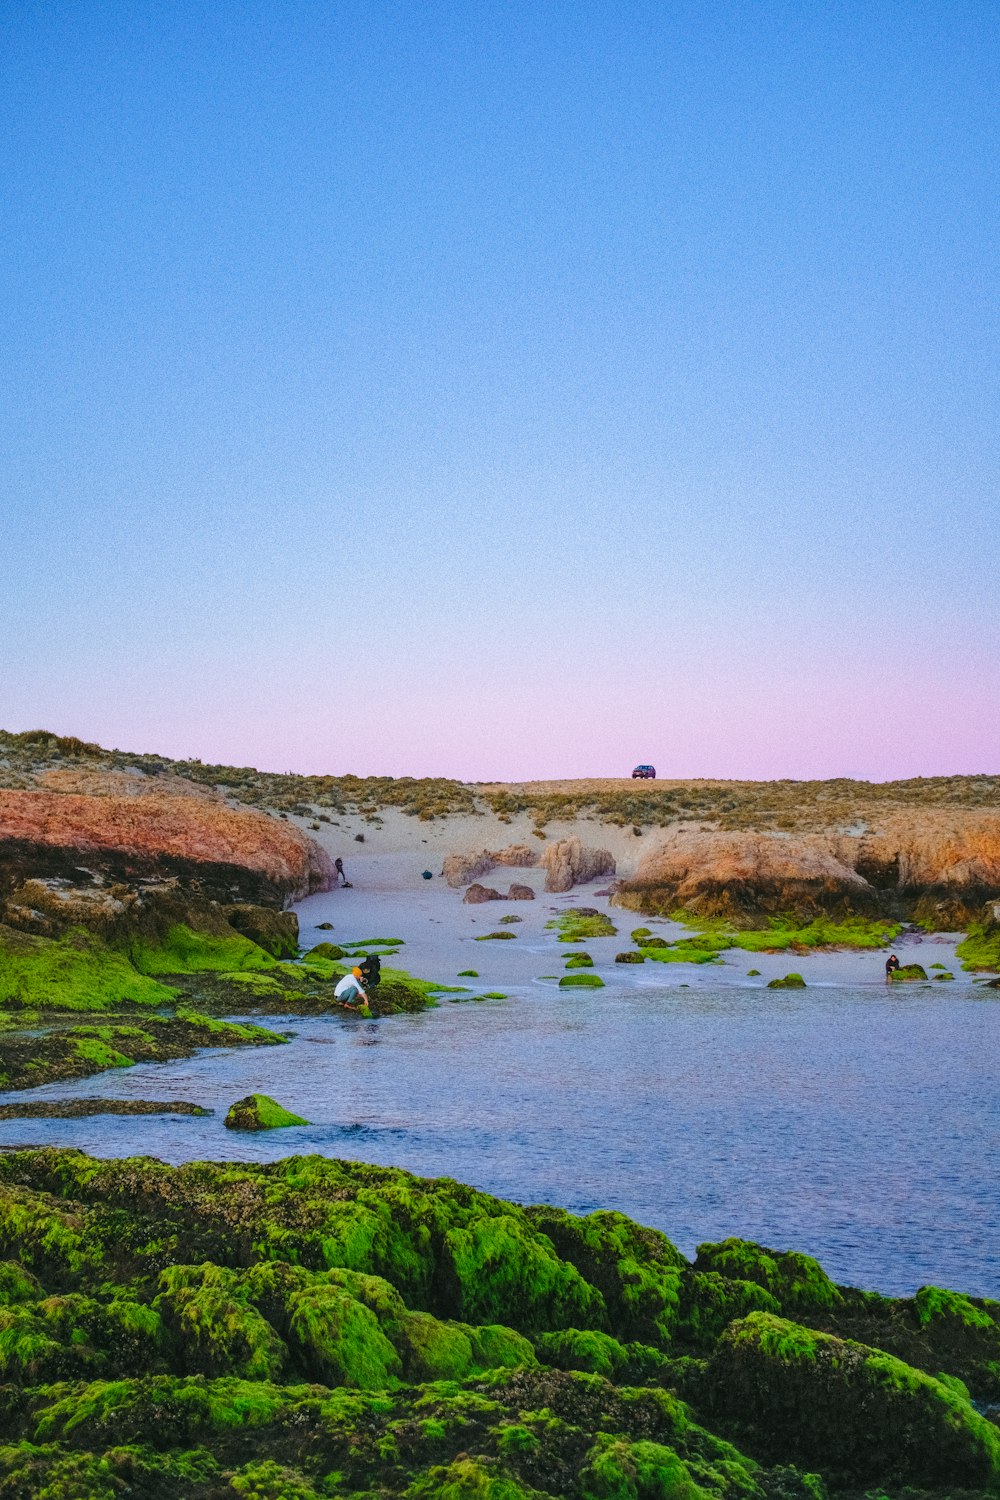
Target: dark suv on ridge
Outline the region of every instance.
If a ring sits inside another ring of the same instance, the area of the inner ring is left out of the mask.
[[[645,764],[640,764],[635,767],[631,774],[633,779],[656,779],[656,774],[655,767]]]

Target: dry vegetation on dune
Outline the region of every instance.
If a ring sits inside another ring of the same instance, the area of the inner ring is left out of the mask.
[[[879,823],[891,812],[965,809],[1000,813],[1000,775],[935,777],[880,783],[835,779],[824,781],[633,780],[629,778],[558,780],[517,783],[467,783],[445,778],[314,776],[272,772],[114,750],[42,731],[13,735],[0,731],[0,787],[33,787],[57,771],[70,791],[69,777],[79,771],[134,773],[217,791],[226,797],[271,811],[318,816],[351,812],[374,817],[390,807],[422,819],[490,811],[504,818],[528,813],[539,828],[552,821],[588,818],[620,826],[665,827],[680,823],[708,823],[720,830],[808,832],[853,831]]]
[[[590,779],[504,784],[482,784],[477,791],[494,811],[508,816],[527,811],[538,823],[586,816],[617,825],[666,826],[685,821],[709,822],[717,829],[797,832],[853,830],[880,820],[889,812],[925,812],[928,808],[1000,811],[1000,775],[920,778],[881,783],[836,779],[824,781],[757,781]]]

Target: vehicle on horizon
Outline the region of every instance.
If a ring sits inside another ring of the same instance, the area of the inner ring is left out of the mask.
[[[640,764],[635,767],[631,774],[633,779],[655,779],[657,774],[654,766],[646,764]]]

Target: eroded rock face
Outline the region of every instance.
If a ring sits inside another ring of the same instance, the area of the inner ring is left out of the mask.
[[[216,796],[162,794],[151,781],[141,792],[128,795],[96,795],[28,790],[0,790],[0,866],[8,889],[30,878],[62,878],[79,885],[81,869],[112,882],[132,884],[137,880],[170,877],[192,883],[212,899],[280,905],[332,886],[334,869],[325,851],[296,827],[249,808],[232,808]]]
[[[614,858],[607,850],[584,847],[579,838],[574,836],[549,844],[542,853],[541,862],[546,870],[545,890],[551,894],[570,890],[577,884],[615,873],[616,867]]]
[[[676,833],[646,854],[634,878],[618,884],[615,897],[620,904],[649,914],[666,914],[681,909],[700,916],[738,919],[750,915],[794,912],[807,918],[822,912],[842,914],[875,912],[879,904],[876,891],[857,871],[836,857],[825,840],[808,836],[785,838],[775,834],[709,831],[685,831]]]
[[[619,884],[615,895],[620,904],[655,915],[682,909],[699,916],[724,918],[738,922],[791,913],[806,922],[816,916],[886,915],[928,923],[940,930],[958,930],[979,918],[984,904],[1000,897],[1000,815],[959,808],[950,813],[934,807],[921,814],[891,810],[878,825],[857,836],[839,831],[785,834],[747,830],[680,829],[654,846],[642,861],[635,876]]]
[[[450,886],[457,888],[468,884],[493,871],[497,866],[518,867],[531,867],[539,863],[537,852],[525,845],[511,845],[499,851],[482,850],[472,853],[454,853],[445,857],[442,868],[442,874]]]
[[[497,865],[516,867],[533,867],[538,865],[539,861],[538,851],[526,845],[515,844],[493,853],[492,857]]]
[[[442,874],[449,886],[457,888],[477,880],[479,876],[490,873],[494,867],[494,860],[489,851],[483,850],[473,854],[452,854],[445,857],[442,868]]]

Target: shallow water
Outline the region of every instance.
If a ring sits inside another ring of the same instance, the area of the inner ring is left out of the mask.
[[[520,1202],[554,1202],[578,1212],[611,1206],[665,1230],[687,1255],[700,1242],[733,1234],[815,1254],[836,1280],[902,1295],[929,1281],[981,1295],[1000,1296],[1000,1083],[997,1076],[1000,994],[955,985],[946,996],[926,985],[903,992],[848,986],[777,992],[713,982],[708,977],[690,990],[647,982],[570,996],[546,985],[525,986],[506,1001],[442,1005],[437,1011],[370,1022],[332,1017],[280,1023],[298,1032],[289,1047],[206,1052],[191,1060],[145,1065],[30,1091],[31,1099],[77,1095],[191,1100],[217,1109],[215,1117],[101,1117],[0,1123],[0,1144],[71,1144],[104,1157],[146,1152],[171,1162],[227,1156],[262,1161],[305,1151],[351,1157],[459,1179]],[[234,1136],[221,1123],[228,1104],[250,1091],[265,1091],[317,1123],[259,1136]]]

